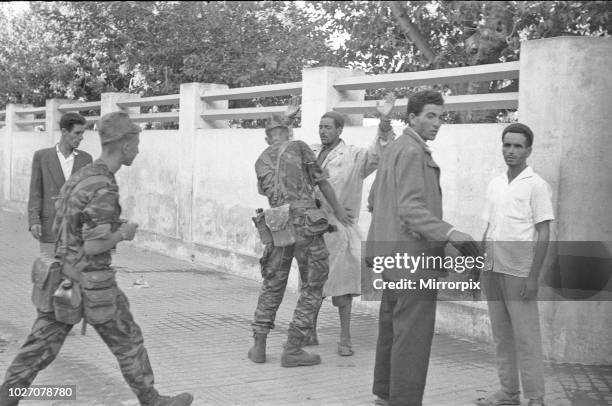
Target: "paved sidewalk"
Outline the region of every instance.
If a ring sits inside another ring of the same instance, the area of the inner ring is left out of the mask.
[[[311,348],[322,356],[322,364],[314,367],[280,368],[280,355],[297,295],[288,290],[277,316],[278,325],[268,338],[268,363],[255,365],[245,356],[253,340],[250,325],[258,294],[259,283],[158,254],[120,245],[115,261],[119,284],[129,298],[135,318],[142,328],[160,393],[191,391],[195,397],[194,405],[370,405],[374,398],[371,392],[374,352],[377,333],[377,319],[375,314],[356,312],[352,321],[353,341],[356,354],[350,358],[336,355],[338,328],[337,314],[329,301],[324,303],[320,316],[320,346]],[[138,405],[137,400],[123,380],[114,358],[90,326],[85,337],[77,326],[74,335],[69,336],[58,358],[48,369],[40,373],[34,384],[77,385],[78,401],[22,401],[23,405],[85,406],[104,405]],[[0,341],[0,378],[28,333],[36,313],[30,302],[30,266],[37,253],[37,244],[25,230],[27,221],[24,216],[0,210]],[[498,386],[492,347],[441,335],[435,335],[424,406],[468,406],[473,399]],[[547,363],[547,404],[553,406],[591,406],[612,404],[612,368]],[[150,288],[133,288],[133,282],[143,276]]]

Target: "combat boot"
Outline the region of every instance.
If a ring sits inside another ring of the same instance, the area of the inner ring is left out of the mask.
[[[281,356],[281,367],[287,367],[310,366],[320,364],[321,360],[320,356],[316,354],[311,354],[298,347],[287,345],[286,346]]]
[[[288,339],[281,357],[281,367],[287,367],[310,366],[320,364],[321,360],[319,355],[307,353],[302,348],[302,344],[305,337],[291,322],[288,333]]]
[[[193,396],[189,393],[182,393],[172,397],[159,395],[151,405],[152,406],[190,406],[193,400]]]
[[[252,348],[248,352],[248,358],[252,360],[253,362],[258,363],[264,363],[266,359],[266,346],[267,334],[263,333],[254,333],[254,344]]]

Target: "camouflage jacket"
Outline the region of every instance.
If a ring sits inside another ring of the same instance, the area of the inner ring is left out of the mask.
[[[258,181],[258,192],[267,197],[271,207],[277,207],[298,200],[314,200],[314,187],[321,181],[329,177],[317,162],[316,156],[307,144],[302,141],[286,141],[290,144],[282,143],[269,146],[259,157],[254,165]],[[282,153],[278,167],[278,175],[276,171],[278,158],[282,148],[286,148]],[[278,186],[276,184],[278,178]]]
[[[103,238],[116,230],[120,224],[119,217],[121,213],[121,208],[119,204],[119,191],[114,175],[103,161],[97,160],[91,164],[84,167],[70,177],[61,189],[59,198],[56,202],[56,208],[57,212],[54,227],[58,234],[56,249],[56,255],[63,259],[64,265],[70,265],[78,270],[98,270],[109,269],[111,262],[111,250],[96,255],[88,256],[83,253],[84,241]]]

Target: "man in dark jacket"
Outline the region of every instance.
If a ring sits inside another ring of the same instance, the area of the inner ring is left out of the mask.
[[[55,200],[62,186],[70,176],[85,165],[92,163],[92,157],[87,153],[77,149],[83,138],[86,124],[86,119],[78,113],[66,113],[60,120],[61,137],[58,144],[53,147],[36,151],[33,157],[28,206],[29,229],[32,234],[40,243],[41,253],[54,254],[56,236],[52,231],[52,227],[55,216]]]
[[[470,236],[457,230],[450,224],[442,220],[442,195],[440,187],[440,169],[433,159],[427,142],[435,139],[442,122],[444,100],[439,92],[427,90],[410,95],[407,110],[408,127],[384,152],[369,199],[373,206],[372,217],[366,249],[367,255],[374,254],[380,258],[393,257],[398,253],[404,253],[414,257],[443,255],[443,246],[448,242],[466,256],[477,256],[479,252],[476,244]],[[437,289],[384,287],[380,280],[383,290],[380,308],[379,327],[375,364],[373,393],[378,396],[377,404],[396,406],[421,406],[426,380],[435,321]],[[382,275],[383,282],[400,282],[410,278],[413,282],[438,275],[440,271],[426,265],[408,272],[396,266],[383,270]]]

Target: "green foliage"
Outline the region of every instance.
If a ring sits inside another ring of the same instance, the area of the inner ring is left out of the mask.
[[[381,1],[366,2],[362,1],[344,2],[327,1],[310,3],[313,7],[325,10],[330,28],[347,39],[339,48],[338,53],[350,65],[374,73],[389,73],[468,65],[471,58],[465,49],[466,40],[479,31],[488,30],[491,36],[500,36],[506,45],[499,51],[495,62],[519,59],[520,41],[563,35],[609,36],[612,32],[611,3],[606,1],[431,1],[408,1],[400,2],[405,10],[408,19],[416,26],[436,55],[435,64],[430,64],[422,57],[422,53],[401,29],[387,2]]]
[[[86,100],[98,100],[101,92],[124,91],[150,95],[177,93],[181,83],[194,81],[226,84],[232,87],[238,87],[300,80],[302,67],[323,64],[339,64],[327,44],[328,33],[318,27],[307,11],[290,2],[129,2],[33,2],[29,11],[10,20],[3,16],[0,39],[0,104],[9,102],[43,104],[46,98],[65,97]]]
[[[424,56],[424,50],[417,47],[417,42],[402,30],[397,16],[392,13],[390,1],[368,1],[338,2],[334,1],[310,2],[311,7],[325,10],[329,22],[328,26],[340,37],[345,39],[339,46],[337,52],[347,65],[373,74],[406,72],[518,60],[521,41],[564,35],[608,36],[612,33],[611,2],[600,1],[406,1],[398,2],[404,10],[407,21],[418,28],[418,32],[436,56],[432,64]],[[492,83],[454,85],[438,87],[446,94],[473,93],[477,88],[515,91],[517,84],[500,81]],[[475,114],[480,117],[476,121],[496,120],[497,111]],[[366,98],[380,99],[386,90],[376,89],[367,91]],[[448,122],[466,121],[465,114],[448,114]],[[397,97],[403,97],[417,89],[405,88],[394,90]],[[502,120],[506,119],[507,114],[501,114]]]
[[[431,64],[402,29],[388,2],[379,1],[241,2],[166,2],[159,1],[87,2],[31,2],[22,14],[9,17],[8,13],[0,13],[0,108],[9,102],[43,105],[46,98],[61,97],[84,100],[98,100],[101,92],[116,91],[138,93],[143,96],[177,93],[181,83],[194,81],[225,84],[236,87],[300,81],[302,67],[324,65],[358,68],[373,74],[412,71],[519,59],[520,41],[562,35],[610,35],[612,28],[610,3],[605,1],[484,1],[430,1],[399,2],[405,11],[406,17],[424,38],[435,55],[435,61]],[[256,100],[232,101],[232,107],[269,105],[286,102],[285,98],[267,98]],[[367,98],[382,98],[381,91],[368,91]],[[396,92],[400,97],[413,89],[400,89]],[[457,94],[458,88],[444,90]]]

